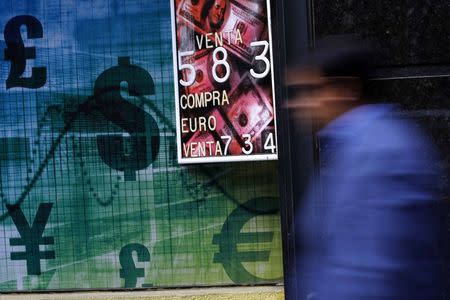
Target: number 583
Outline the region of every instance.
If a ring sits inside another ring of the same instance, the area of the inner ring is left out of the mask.
[[[215,81],[219,83],[222,83],[228,80],[231,70],[229,63],[227,62],[228,54],[227,50],[221,46],[216,48],[212,53],[213,57],[212,74]],[[270,62],[267,56],[269,48],[269,43],[264,40],[259,41],[255,41],[250,43],[250,47],[263,47],[260,54],[255,56],[255,61],[262,61],[264,64],[264,68],[262,72],[257,72],[252,68],[250,69],[250,73],[254,78],[259,79],[263,78],[267,76],[270,70]],[[187,80],[182,79],[178,80],[183,87],[190,86],[195,82],[196,76],[196,72],[195,67],[191,64],[182,63],[183,57],[191,56],[195,53],[192,49],[191,51],[178,51],[178,71],[188,70],[188,76]],[[221,65],[225,68],[225,72],[221,78],[217,72],[217,67]],[[223,53],[222,54],[222,58],[219,58],[219,52]]]

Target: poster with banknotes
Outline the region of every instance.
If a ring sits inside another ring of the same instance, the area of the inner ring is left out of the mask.
[[[277,159],[276,123],[271,31],[270,24],[270,0],[171,0],[175,97],[177,151],[179,163],[201,163],[254,160],[272,160]]]

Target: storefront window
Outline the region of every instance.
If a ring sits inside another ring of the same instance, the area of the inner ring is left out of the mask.
[[[0,180],[0,291],[165,287],[273,283],[280,283],[283,277],[277,170],[277,161],[225,162],[221,163],[178,165],[177,153],[170,1],[117,1],[30,0],[25,2],[6,1],[0,2],[0,25],[5,33],[0,38],[0,49],[5,58],[0,61]]]

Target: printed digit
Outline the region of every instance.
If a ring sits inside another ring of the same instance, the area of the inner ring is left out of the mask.
[[[227,81],[230,75],[230,66],[227,61],[228,55],[226,49],[222,47],[218,47],[214,50],[213,55],[213,59],[214,63],[212,68],[212,72],[214,80],[219,83],[223,83],[223,82]],[[223,77],[219,77],[217,73],[217,68],[219,65],[223,65],[225,67],[226,71],[224,76]],[[220,52],[224,55],[222,59],[218,58],[218,52]]]
[[[179,71],[181,71],[185,69],[190,71],[191,72],[186,72],[188,77],[188,80],[186,81],[182,79],[179,80],[180,84],[185,87],[191,85],[195,82],[196,74],[194,66],[190,64],[183,64],[182,61],[182,57],[186,56],[190,56],[194,54],[194,51],[190,50],[192,51],[185,51],[183,52],[179,51],[178,54],[179,67]]]
[[[263,40],[261,41],[257,41],[250,43],[250,47],[254,47],[263,46],[264,48],[261,54],[256,56],[255,59],[257,61],[259,60],[264,62],[265,64],[265,68],[263,72],[259,73],[255,72],[253,68],[250,70],[250,74],[255,78],[260,79],[266,77],[270,70],[270,62],[268,58],[266,56],[269,49],[269,44],[267,41]]]
[[[251,154],[253,151],[253,144],[251,142],[251,135],[249,134],[243,134],[242,137],[244,140],[245,145],[249,147],[248,148],[247,150],[246,147],[242,147],[242,152],[247,155]]]

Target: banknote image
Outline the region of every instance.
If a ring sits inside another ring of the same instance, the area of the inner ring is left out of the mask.
[[[195,48],[195,32],[194,28],[190,25],[190,23],[185,20],[181,19],[177,20],[177,25],[178,31],[176,36],[178,45],[180,50],[183,51],[187,51],[191,50]]]
[[[230,13],[230,5],[229,0],[183,0],[179,5],[178,16],[188,22],[197,32],[202,33],[221,31]]]
[[[186,157],[190,157],[211,156],[216,154],[216,147],[215,138],[211,132],[202,132],[198,131],[192,137],[189,142],[185,144],[183,151]]]
[[[218,109],[214,109],[210,116],[217,120],[217,125],[214,131],[196,131],[187,142],[183,144],[183,156],[189,157],[223,156],[229,154],[237,155],[241,153],[241,147],[233,132]]]
[[[275,134],[275,128],[270,124],[263,130],[262,130],[260,134],[256,136],[254,143],[255,147],[255,151],[259,153],[273,153],[272,149],[269,147],[276,147],[274,138]]]
[[[245,146],[245,139],[252,142],[258,140],[257,146],[255,150],[260,153],[264,153],[262,145],[267,138],[267,133],[263,139],[261,133],[273,120],[273,110],[270,104],[270,98],[253,81],[247,74],[230,94],[229,98],[230,104],[221,108],[216,108],[210,113],[202,113],[202,116],[206,116],[214,120],[214,130],[199,130],[190,135],[183,135],[183,141],[188,137],[188,142],[183,143],[183,157],[199,157],[214,156],[235,155],[242,154],[242,147]],[[192,117],[192,111],[190,116],[181,114],[185,118],[182,125],[190,126],[194,129],[199,129],[199,121]],[[225,152],[224,142],[227,144]]]
[[[276,120],[275,116],[273,78],[271,55],[271,42],[268,1],[260,0],[176,0],[173,12],[172,26],[174,38],[174,48],[177,52],[174,56],[175,69],[179,71],[174,78],[177,82],[175,92],[177,101],[176,106],[180,120],[177,125],[178,134],[178,159],[180,163],[195,162],[190,158],[207,158],[204,162],[238,160],[242,157],[263,154],[276,159]],[[228,151],[208,151],[213,140],[218,150],[220,146]],[[200,152],[192,149],[201,144]],[[268,125],[274,130],[265,130]]]
[[[260,133],[273,119],[273,110],[271,106],[269,97],[246,75],[230,96],[231,102],[230,106],[226,113],[228,118],[235,129],[238,136],[242,138],[246,134],[250,135],[253,141]]]
[[[266,0],[245,0],[243,1],[239,1],[240,4],[244,6],[249,10],[258,14],[266,18],[267,14]]]
[[[230,16],[227,20],[222,31],[228,33],[223,35],[223,36],[226,41],[227,42],[223,44],[232,52],[248,63],[251,63],[254,56],[255,49],[250,46],[250,42],[261,40],[266,30],[267,30],[265,21],[266,19],[261,15],[245,6],[239,1],[231,1],[231,11]]]
[[[250,43],[262,39],[267,31],[265,12],[265,6],[263,2],[242,1],[232,0],[215,0],[211,1],[203,0],[184,0],[180,5],[177,22],[179,30],[178,40],[181,49],[200,49],[204,46],[198,42],[198,38],[193,34],[192,29],[199,35],[211,34],[210,38],[214,44],[219,43],[242,59],[247,63],[251,63],[255,49],[250,47]]]

